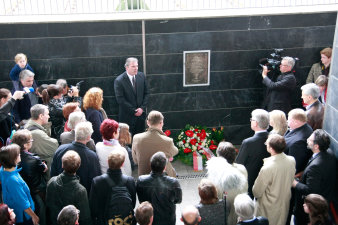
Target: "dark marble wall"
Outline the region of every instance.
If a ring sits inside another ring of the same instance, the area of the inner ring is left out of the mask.
[[[323,48],[332,45],[336,21],[336,13],[289,15],[201,19],[183,19],[163,21],[155,20],[145,21],[146,41],[145,39],[147,78],[151,95],[148,110],[157,109],[165,114],[165,129],[171,129],[174,133],[189,123],[205,125],[209,127],[224,126],[227,140],[239,145],[242,139],[252,135],[249,124],[250,112],[261,105],[264,94],[264,88],[257,70],[258,59],[269,56],[273,48],[285,48],[284,54],[301,58],[296,75],[299,86],[304,83],[308,72],[313,63],[319,61],[319,51]],[[108,22],[58,23],[0,25],[0,87],[11,87],[8,77],[9,72],[14,64],[13,59],[16,53],[22,52],[28,55],[30,65],[34,68],[39,83],[51,83],[60,78],[66,78],[71,85],[83,79],[85,81],[81,91],[82,95],[89,87],[98,86],[104,90],[104,107],[111,118],[116,118],[118,111],[113,88],[113,82],[117,75],[124,71],[123,65],[126,57],[134,56],[140,59],[140,71],[143,67],[142,48],[142,21],[115,21]],[[198,87],[183,87],[183,52],[192,50],[211,50],[210,86]],[[294,94],[294,106],[300,106],[300,92],[298,88]]]

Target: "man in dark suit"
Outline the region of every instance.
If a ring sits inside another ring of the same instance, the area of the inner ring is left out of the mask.
[[[307,149],[307,138],[311,135],[313,131],[311,127],[307,123],[307,119],[306,112],[302,109],[292,109],[288,114],[288,124],[289,128],[285,135],[286,147],[285,153],[289,155],[294,157],[296,161],[296,173],[295,177],[300,178],[306,166],[306,165],[312,154],[311,150]],[[292,197],[290,201],[289,213],[286,224],[290,224],[293,206],[294,206],[295,197],[294,190],[292,190]]]
[[[253,198],[252,187],[257,177],[260,170],[263,165],[263,159],[270,157],[270,154],[266,151],[266,147],[264,143],[265,143],[268,137],[268,133],[267,130],[269,126],[269,115],[267,111],[261,109],[257,109],[251,112],[252,118],[250,119],[251,123],[251,129],[255,132],[254,136],[248,138],[243,141],[239,151],[239,153],[236,159],[236,163],[242,164],[246,167],[248,174],[248,193],[251,198]]]
[[[15,122],[19,124],[22,120],[27,120],[31,117],[30,110],[31,107],[38,103],[38,98],[34,91],[28,93],[24,95],[22,99],[16,101],[15,106],[14,104],[13,113]],[[19,77],[20,81],[18,87],[19,85],[19,91],[23,91],[26,89],[32,88],[34,82],[34,78],[35,74],[29,70],[23,70],[22,72],[21,70]],[[14,89],[13,87],[12,94],[14,94]]]
[[[301,109],[294,109],[289,112],[288,117],[288,125],[290,129],[286,132],[285,137],[287,147],[285,153],[289,155],[294,157],[296,161],[296,176],[299,177],[301,176],[301,172],[305,169],[307,163],[312,154],[312,153],[307,147],[307,138],[311,135],[313,131],[311,127],[307,123],[307,117],[305,111]]]
[[[262,75],[263,79],[263,83],[267,88],[267,94],[264,103],[264,107],[267,111],[278,110],[282,110],[286,115],[291,108],[291,96],[292,92],[296,86],[296,80],[294,75],[291,70],[292,70],[295,64],[295,60],[290,57],[284,57],[281,63],[280,67],[281,75],[278,76],[276,82],[273,82],[267,75],[269,71],[266,66],[263,66],[263,70]]]
[[[313,132],[313,134],[307,139],[308,147],[312,150],[313,154],[307,165],[305,170],[300,180],[299,181],[295,180],[294,181],[292,186],[295,188],[295,194],[296,198],[294,216],[295,214],[295,225],[305,225],[309,222],[307,219],[308,217],[305,213],[303,209],[303,204],[304,202],[302,197],[312,193],[319,194],[323,196],[328,202],[332,199],[335,185],[336,173],[336,161],[335,156],[327,152],[330,145],[330,139],[328,135],[324,130],[318,129]]]
[[[130,57],[132,58],[127,58],[125,65],[126,71],[117,77],[114,82],[114,87],[116,99],[119,106],[119,122],[126,123],[130,126],[130,130],[133,135],[139,133],[144,132],[145,128],[146,110],[149,94],[148,93],[145,75],[141,72],[138,72],[138,59]]]
[[[302,92],[302,98],[305,104],[307,104],[306,109],[307,119],[307,123],[311,126],[313,130],[320,129],[322,128],[324,113],[324,107],[320,101],[318,99],[320,95],[320,91],[319,87],[315,84],[314,83],[310,83],[305,85],[304,84],[301,88]]]

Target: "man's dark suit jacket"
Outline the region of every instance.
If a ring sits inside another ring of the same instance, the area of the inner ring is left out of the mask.
[[[22,120],[26,120],[30,118],[31,117],[30,110],[31,106],[32,108],[31,102],[29,98],[28,94],[24,94],[23,97],[23,99],[19,100],[19,99],[16,101],[13,109],[13,113],[14,119],[16,123],[20,123]],[[19,91],[23,91],[23,87],[20,81],[19,83]],[[13,95],[15,91],[14,89],[11,91]]]
[[[297,221],[301,220],[306,217],[303,208],[303,201],[302,196],[305,196],[309,194],[314,193],[322,195],[328,202],[332,199],[334,191],[336,176],[336,160],[334,155],[327,152],[319,152],[317,155],[310,159],[305,169],[300,181],[295,188],[296,199],[295,206],[296,204],[295,213],[296,218],[297,216]],[[300,224],[307,224],[305,222]]]
[[[289,73],[285,73],[278,76],[276,82],[271,81],[269,77],[266,76],[263,80],[263,84],[267,87],[267,95],[265,101],[264,106],[269,112],[273,110],[281,110],[287,114],[291,109],[291,95],[296,86],[296,80],[294,74],[291,72],[287,72]]]
[[[101,175],[100,163],[96,153],[91,150],[83,144],[78,142],[73,141],[72,143],[59,146],[54,155],[51,167],[50,175],[51,177],[59,175],[63,172],[62,163],[62,157],[67,151],[72,150],[78,153],[81,159],[81,164],[79,168],[76,173],[80,179],[80,183],[86,188],[88,196],[90,194],[90,190],[92,181],[94,177]]]
[[[242,164],[246,167],[248,174],[248,193],[253,199],[252,187],[257,177],[260,170],[263,165],[263,159],[271,156],[267,151],[265,143],[268,137],[268,131],[263,131],[265,132],[260,132],[255,134],[251,137],[244,140],[240,148],[239,153],[236,159],[236,163]]]
[[[114,83],[114,87],[116,99],[119,106],[119,122],[127,123],[129,125],[132,132],[134,134],[134,130],[138,131],[137,127],[136,127],[138,120],[142,120],[144,124],[146,116],[146,108],[149,96],[145,76],[142,72],[138,72],[135,76],[136,88],[136,93],[126,72],[120,75],[115,79]],[[134,115],[137,108],[143,108],[143,114],[139,118]],[[143,130],[139,132],[145,132]]]
[[[306,112],[307,114],[307,119],[308,119],[307,123],[311,126],[313,130],[320,129],[322,128],[323,123],[324,111],[324,107],[320,101],[318,100],[312,104]]]
[[[304,170],[308,161],[312,155],[312,151],[307,148],[307,138],[311,135],[313,131],[311,127],[306,123],[304,125],[291,131],[289,129],[286,133],[284,137],[285,137],[286,145],[286,149],[285,153],[289,155],[294,157],[296,162],[296,174]]]

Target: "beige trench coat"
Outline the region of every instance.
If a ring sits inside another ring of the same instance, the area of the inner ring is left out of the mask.
[[[291,196],[291,188],[295,173],[295,160],[292,156],[288,156],[282,153],[264,159],[264,164],[260,171],[252,189],[253,194],[258,201],[257,216],[263,216],[268,218],[269,224],[280,225],[285,225],[288,213],[289,208],[289,204]]]
[[[165,153],[165,154],[168,159],[174,156],[178,153],[178,150],[174,143],[172,138],[166,136],[161,130],[154,128],[149,128],[148,131],[141,133],[137,134],[133,137],[132,150],[132,154],[134,162],[138,165],[138,177],[145,174],[149,174],[151,171],[150,164],[150,160],[151,156],[157,152],[161,151]],[[170,162],[169,163],[169,159],[167,164],[166,169],[167,174],[172,177],[176,177],[176,173]]]

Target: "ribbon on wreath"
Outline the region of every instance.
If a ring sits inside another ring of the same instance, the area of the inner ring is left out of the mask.
[[[214,153],[208,148],[203,148],[203,153],[206,157],[208,161],[209,160],[213,157],[215,157]]]
[[[193,167],[194,171],[202,171],[203,169],[203,163],[202,156],[196,151],[194,152],[193,153]]]

